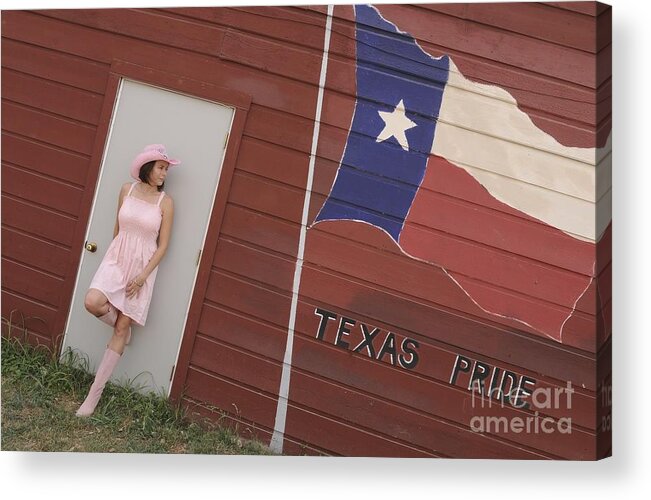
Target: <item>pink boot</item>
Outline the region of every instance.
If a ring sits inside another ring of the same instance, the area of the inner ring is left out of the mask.
[[[82,417],[91,415],[100,399],[106,383],[110,377],[114,369],[121,357],[121,355],[107,347],[102,360],[99,366],[93,383],[85,400],[77,411],[75,416]]]

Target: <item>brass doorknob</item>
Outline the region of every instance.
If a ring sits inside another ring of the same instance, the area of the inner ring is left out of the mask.
[[[94,242],[86,242],[85,246],[86,250],[92,253],[94,253],[97,249],[97,244]]]

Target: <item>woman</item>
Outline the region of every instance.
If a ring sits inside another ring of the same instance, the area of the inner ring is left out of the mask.
[[[137,182],[123,184],[119,195],[118,212],[114,229],[114,237],[91,283],[85,298],[85,306],[87,310],[114,329],[97,371],[95,379],[85,400],[75,414],[83,418],[92,414],[100,398],[105,385],[130,340],[132,322],[144,327],[151,299],[158,266],[168,247],[173,219],[173,200],[162,190],[170,166],[178,165],[180,161],[168,158],[163,145],[155,144],[146,147],[132,162],[130,174]]]

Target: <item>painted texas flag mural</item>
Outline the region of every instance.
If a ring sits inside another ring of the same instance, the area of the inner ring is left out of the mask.
[[[409,35],[381,16],[376,7],[360,5],[355,6],[357,62],[356,69],[357,94],[352,122],[335,181],[314,222],[348,220],[368,224],[387,233],[407,256],[441,267],[480,309],[497,317],[509,318],[533,331],[562,342],[564,328],[581,299],[598,300],[595,282],[595,244],[610,225],[610,185],[596,185],[596,170],[610,168],[610,138],[603,148],[567,147],[536,126],[508,92],[498,87],[472,82],[461,74],[450,56],[432,57]],[[452,240],[446,232],[446,214],[455,209],[455,199],[441,195],[440,185],[454,185],[462,175],[471,177],[476,186],[467,203],[457,203],[459,214],[467,213],[467,226],[456,221]],[[493,293],[494,287],[509,291],[501,295]],[[551,305],[543,308],[531,296]],[[494,210],[489,217],[484,207]]]

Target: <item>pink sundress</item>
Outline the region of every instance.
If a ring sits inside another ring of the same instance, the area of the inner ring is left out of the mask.
[[[137,182],[134,182],[124,199],[118,214],[119,232],[108,247],[107,251],[94,276],[89,287],[101,291],[115,308],[141,326],[145,324],[151,300],[158,267],[154,269],[135,296],[128,298],[126,294],[127,283],[141,273],[157,249],[157,240],[162,219],[160,204],[165,194],[161,192],[156,205],[130,195]]]

